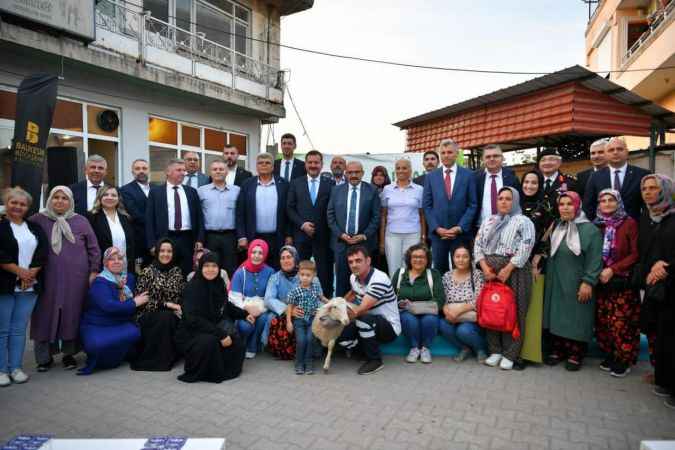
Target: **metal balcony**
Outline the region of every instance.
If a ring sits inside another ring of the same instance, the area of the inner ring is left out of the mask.
[[[627,51],[622,60],[623,65],[627,64],[630,59],[642,48],[653,40],[656,35],[675,19],[675,0],[671,0],[666,6],[665,8],[658,10],[650,17],[649,27]]]

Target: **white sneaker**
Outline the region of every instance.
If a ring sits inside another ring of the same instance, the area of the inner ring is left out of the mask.
[[[0,387],[5,387],[11,385],[12,382],[10,378],[6,373],[0,372]]]
[[[505,370],[512,370],[514,364],[513,361],[510,360],[504,357],[501,360],[500,365],[500,369]]]
[[[417,348],[411,348],[406,358],[407,363],[413,363],[417,362],[417,361],[420,356],[420,350]]]
[[[256,354],[255,352],[248,352],[248,350],[245,354],[245,358],[247,359],[251,359],[255,358]]]
[[[491,367],[493,367],[497,366],[502,358],[502,354],[492,354],[485,360],[485,364]]]
[[[11,378],[15,383],[20,384],[27,382],[29,378],[29,376],[19,368],[18,368],[11,372]]]
[[[431,363],[432,359],[431,354],[429,349],[425,347],[422,347],[420,355],[421,362],[427,364]]]

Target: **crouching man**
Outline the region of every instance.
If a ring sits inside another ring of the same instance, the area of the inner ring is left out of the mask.
[[[371,260],[368,250],[362,246],[353,246],[347,250],[347,260],[351,273],[350,280],[351,290],[345,297],[358,306],[348,309],[349,318],[353,320],[343,331],[338,342],[345,350],[351,350],[359,346],[366,356],[366,362],[358,369],[358,373],[362,375],[374,373],[383,367],[380,344],[393,341],[401,332],[401,326],[396,295],[390,280],[384,272],[371,267]]]

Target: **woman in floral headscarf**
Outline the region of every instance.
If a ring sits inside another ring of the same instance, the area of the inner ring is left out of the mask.
[[[544,318],[544,328],[549,330],[552,336],[552,351],[544,361],[549,365],[555,365],[566,358],[566,370],[575,371],[580,369],[587,347],[593,336],[595,305],[593,289],[603,268],[602,259],[602,250],[603,238],[596,226],[589,222],[581,208],[581,200],[578,194],[572,191],[561,193],[557,201],[560,217],[552,234],[550,256],[547,265],[545,285]]]
[[[53,363],[52,355],[63,352],[62,361],[64,368],[71,370],[78,367],[74,355],[79,352],[78,340],[80,317],[90,283],[98,274],[101,262],[101,255],[97,239],[88,220],[84,217],[74,212],[74,203],[72,191],[67,186],[56,186],[51,191],[46,204],[46,210],[31,216],[30,221],[40,226],[50,241],[47,263],[43,270],[44,286],[32,315],[31,324],[31,338],[35,341],[34,348],[38,371],[43,372],[49,370]]]
[[[640,300],[638,293],[632,286],[629,275],[638,258],[637,243],[638,226],[636,221],[627,215],[619,192],[612,189],[604,189],[599,194],[595,223],[603,234],[603,245],[602,249],[603,269],[599,276],[597,291],[596,327],[596,338],[600,347],[608,355],[600,365],[601,370],[609,372],[616,377],[625,377],[630,371],[630,367],[636,363],[639,350],[640,334],[639,330]]]
[[[666,397],[664,405],[675,410],[675,303],[673,293],[675,286],[675,203],[673,199],[673,184],[671,179],[664,175],[646,175],[641,182],[641,193],[648,212],[640,218],[638,245],[640,261],[636,270],[641,286],[645,291],[645,299],[642,306],[641,321],[642,331],[649,337],[652,362],[655,366],[654,391],[656,395]]]
[[[254,358],[259,348],[261,336],[271,315],[267,310],[264,303],[264,296],[269,279],[275,271],[266,263],[269,251],[269,246],[264,240],[256,239],[249,244],[247,259],[235,272],[232,278],[229,296],[229,300],[236,306],[245,310],[249,314],[247,319],[237,321],[237,327],[238,331],[246,341],[246,359]]]

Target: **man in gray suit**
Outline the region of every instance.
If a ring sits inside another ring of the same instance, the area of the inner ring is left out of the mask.
[[[185,163],[186,172],[183,184],[197,189],[202,186],[210,183],[209,177],[200,171],[200,155],[195,152],[189,151],[187,152],[183,152],[183,159]]]
[[[373,185],[361,181],[365,171],[361,163],[352,161],[347,164],[345,174],[349,182],[333,188],[327,209],[328,223],[332,236],[331,241],[335,257],[336,295],[341,297],[350,290],[349,276],[350,272],[347,260],[347,251],[349,247],[359,244],[365,246],[371,251],[376,248],[380,217],[380,200],[378,191]]]

